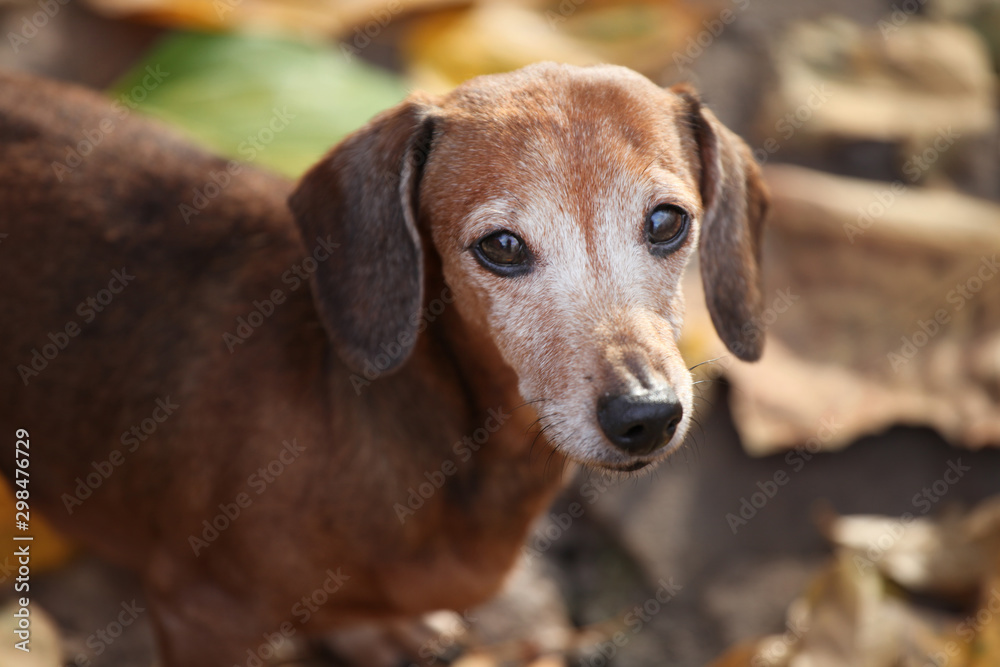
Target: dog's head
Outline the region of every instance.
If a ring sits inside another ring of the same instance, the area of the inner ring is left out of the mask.
[[[750,324],[762,308],[758,274],[758,242],[768,197],[746,144],[721,125],[686,86],[663,90],[634,72],[618,67],[579,68],[546,64],[471,80],[441,99],[415,95],[346,139],[304,177],[290,202],[306,239],[329,235],[338,243],[337,254],[313,276],[317,306],[344,362],[356,370],[390,349],[397,367],[412,349],[423,303],[424,254],[436,253],[462,319],[490,341],[518,378],[521,397],[536,404],[550,441],[571,458],[587,464],[622,470],[637,470],[683,441],[692,413],[692,379],[677,349],[684,308],[679,282],[697,246],[710,314],[721,338],[739,359],[756,360],[763,344]]]

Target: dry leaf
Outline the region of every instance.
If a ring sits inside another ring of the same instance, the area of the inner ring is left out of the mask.
[[[976,592],[995,566],[1000,538],[1000,498],[994,498],[978,507],[966,516],[951,511],[935,519],[906,515],[899,517],[867,516],[862,515],[843,517],[833,521],[827,531],[827,536],[834,544],[852,551],[855,565],[862,569],[874,569],[911,591],[934,594],[943,597],[961,599]]]
[[[955,23],[929,22],[912,16],[897,26],[890,17],[875,26],[860,26],[840,17],[822,21],[795,23],[775,48],[776,89],[765,98],[759,126],[768,133],[790,112],[802,116],[789,124],[796,130],[796,141],[815,142],[834,137],[923,144],[945,126],[962,135],[987,133],[996,127],[995,85],[988,48],[973,29]]]
[[[952,443],[976,448],[1000,443],[1000,205],[955,193],[844,178],[791,166],[771,166],[765,172],[773,197],[763,257],[765,310],[756,326],[768,336],[762,361],[753,365],[727,359],[720,363],[735,387],[731,397],[735,421],[746,449],[757,456],[807,444],[811,450],[835,449],[895,424],[933,427]]]
[[[739,645],[714,662],[712,667],[831,667],[923,667],[946,664],[950,667],[991,667],[1000,664],[1000,536],[1000,495],[963,514],[954,512],[939,519],[905,519],[898,517],[852,516],[831,518],[824,530],[839,548],[833,563],[815,579],[806,592],[788,608],[786,633]],[[952,601],[957,589],[975,588],[979,594],[963,612],[951,613],[936,607],[917,604],[905,591],[945,595]]]
[[[114,17],[129,17],[171,26],[217,30],[235,30],[319,37],[337,36],[343,38],[353,35],[353,28],[359,28],[370,35],[379,32],[398,17],[413,11],[458,4],[457,0],[328,0],[299,0],[292,2],[281,0],[87,0],[87,4],[100,13]]]
[[[567,2],[474,3],[469,7],[417,16],[402,43],[411,75],[417,87],[438,92],[445,92],[465,80],[479,75],[513,70],[535,62],[552,61],[576,65],[616,63],[655,77],[672,64],[672,54],[682,53],[688,40],[704,29],[701,21],[711,14],[711,9],[675,0],[640,0],[624,3],[599,0]]]

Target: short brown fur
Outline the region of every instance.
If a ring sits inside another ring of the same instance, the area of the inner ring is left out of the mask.
[[[757,242],[766,194],[745,148],[690,97],[660,90],[619,68],[584,70],[544,65],[501,77],[476,79],[445,98],[414,97],[348,138],[304,178],[287,206],[293,184],[248,166],[188,222],[181,207],[227,164],[148,121],[118,115],[101,96],[72,87],[12,74],[0,74],[0,232],[8,234],[0,246],[2,352],[8,366],[0,383],[0,432],[30,431],[33,504],[71,536],[143,577],[165,667],[237,665],[290,615],[295,603],[321,586],[330,569],[350,578],[299,630],[310,636],[362,621],[410,617],[439,608],[462,609],[491,597],[512,566],[528,528],[560,488],[562,467],[570,460],[603,466],[558,438],[537,437],[535,420],[546,413],[519,389],[525,380],[488,308],[508,287],[489,293],[490,278],[472,276],[452,246],[467,243],[466,214],[510,179],[531,182],[541,177],[514,159],[534,139],[560,152],[559,164],[601,163],[627,181],[644,168],[637,157],[649,152],[674,174],[693,210],[705,199],[702,258],[713,315],[726,341],[740,358],[759,355],[738,333],[758,309]],[[595,383],[610,391],[645,373],[684,382],[672,339],[684,305],[669,294],[671,324],[651,313],[621,314],[594,331]],[[196,557],[190,542],[219,509],[247,490],[248,476],[278,457],[286,440],[305,450]],[[456,453],[452,445],[487,424],[491,409],[510,415],[486,444],[402,524],[394,508]],[[156,408],[157,398],[179,407],[70,513],[65,498]],[[288,297],[244,342],[228,350],[222,336],[277,287]],[[82,323],[75,306],[107,285],[113,271],[123,269],[135,278],[92,322]],[[19,369],[70,320],[83,329],[25,386]],[[84,129],[97,127],[110,118],[114,128],[76,168],[56,170]],[[319,246],[335,247],[310,281],[292,290],[281,276]],[[603,184],[599,172],[581,168],[572,205],[585,217],[602,215],[587,191]],[[571,394],[581,378],[557,365],[537,371]],[[370,364],[392,342],[404,341],[373,379]],[[556,334],[538,344],[552,360],[564,354]],[[586,129],[622,147],[609,153],[581,134]],[[420,328],[413,323],[454,295],[454,302]],[[588,235],[588,252],[596,252],[603,238]],[[667,259],[672,281],[684,263]],[[488,116],[510,125],[480,126]]]

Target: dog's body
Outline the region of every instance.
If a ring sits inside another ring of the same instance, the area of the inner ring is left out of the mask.
[[[680,443],[690,416],[690,379],[674,347],[683,309],[676,288],[702,219],[702,240],[725,234],[737,240],[703,260],[714,318],[731,350],[752,359],[759,343],[739,336],[757,306],[755,242],[765,197],[744,149],[712,120],[663,130],[644,117],[655,87],[622,69],[579,70],[545,66],[471,83],[443,100],[411,99],[355,134],[305,177],[287,209],[291,183],[245,166],[201,208],[192,200],[227,164],[81,90],[17,76],[0,76],[0,255],[3,375],[0,381],[0,434],[31,433],[31,504],[75,538],[142,574],[167,667],[236,664],[285,622],[306,635],[361,621],[411,616],[439,608],[461,609],[492,596],[512,565],[530,524],[559,490],[561,469],[569,459],[627,471],[645,465]],[[691,213],[690,236],[671,256],[640,257],[629,221],[663,198]],[[674,410],[670,426],[643,416],[638,430],[663,429],[639,448],[601,433],[636,424],[608,411],[607,398],[668,391],[677,397],[642,402]],[[498,229],[500,220],[531,248],[531,260],[514,265],[522,277],[502,276],[468,250]],[[674,114],[701,113],[689,94],[657,90]],[[66,158],[92,128],[101,128],[101,141],[74,167]],[[300,603],[332,581],[336,590],[320,605]],[[566,222],[579,216],[593,222],[573,224],[585,238],[579,247]],[[641,185],[645,166],[660,190]],[[13,456],[0,463],[11,478]]]

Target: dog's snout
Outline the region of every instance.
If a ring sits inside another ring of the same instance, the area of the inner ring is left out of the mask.
[[[671,388],[667,387],[653,392],[638,394],[628,394],[606,397],[599,402],[597,413],[599,423],[606,436],[615,446],[631,455],[646,455],[665,445],[672,437],[683,416],[683,407]]]

